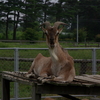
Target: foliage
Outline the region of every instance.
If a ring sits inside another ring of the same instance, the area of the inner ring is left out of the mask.
[[[100,5],[100,0],[80,0],[79,6],[80,5],[79,7],[80,11],[79,12],[79,16],[81,23],[80,22],[80,27],[84,27],[82,26],[84,25],[88,32],[87,37],[88,40],[94,40],[95,35],[99,34],[100,30],[99,23],[100,25],[100,12],[99,14],[100,10],[100,6],[99,3]]]
[[[40,38],[41,32],[42,31],[38,32],[34,29],[30,28],[28,28],[23,32],[22,39],[27,40],[39,40]]]
[[[22,39],[23,32],[21,31],[17,31],[16,34],[16,39],[18,40],[22,40],[23,38]],[[13,31],[9,31],[9,32],[8,36],[11,41],[13,37]]]
[[[72,42],[70,41],[73,41],[73,33],[69,32],[65,33],[67,32],[62,32],[62,34],[60,34],[59,39],[60,40],[69,42],[68,41]]]
[[[100,42],[100,34],[97,34],[95,38],[96,42]]]
[[[34,34],[35,32],[39,32],[41,31],[37,28],[38,29],[33,29],[41,23],[48,20],[49,21],[52,23],[53,23],[56,21],[62,21],[66,23],[67,23],[67,25],[66,29],[69,29],[71,33],[76,27],[76,16],[78,13],[79,17],[79,28],[83,30],[80,31],[84,31],[82,28],[84,27],[88,33],[85,37],[84,35],[87,33],[81,34],[80,35],[82,36],[79,36],[80,41],[84,41],[83,37],[89,40],[94,40],[94,38],[100,31],[99,25],[100,19],[99,21],[100,15],[100,0],[58,0],[58,2],[51,2],[51,0],[12,0],[7,0],[4,2],[5,1],[0,1],[0,39],[23,39],[20,34],[21,33],[26,31],[27,28],[30,28],[34,30]],[[18,29],[20,26],[21,28],[20,33],[19,30]],[[64,36],[64,35],[61,35],[63,40]],[[39,36],[41,36],[40,34],[38,37],[41,39]],[[76,37],[76,34],[73,36]],[[70,40],[70,34],[68,37],[69,37]],[[82,33],[84,32],[79,32]],[[72,38],[72,33],[71,36]],[[30,40],[32,40],[31,38]]]
[[[79,42],[86,42],[87,34],[87,32],[85,28],[82,28],[78,30],[78,36]],[[76,29],[72,32],[74,33],[73,36],[73,40],[76,41],[77,32]]]
[[[16,34],[17,35],[16,38],[18,40],[22,40],[22,38],[23,32],[21,31],[17,31]]]
[[[0,33],[0,39],[4,39],[4,34],[2,33]]]
[[[27,0],[24,2],[24,5],[23,5],[24,9],[23,9],[23,12],[25,15],[23,16],[23,23],[21,24],[23,26],[23,30],[25,30],[26,28],[34,28],[38,21],[37,20],[38,20],[38,18],[40,18],[40,15],[41,13],[40,13],[40,10],[41,10],[41,2],[44,2],[40,0],[37,1],[37,0]],[[40,14],[39,13],[40,13]],[[37,22],[36,22],[37,21]]]

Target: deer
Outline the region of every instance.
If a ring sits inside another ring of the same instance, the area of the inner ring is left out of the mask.
[[[50,54],[52,60],[51,67],[52,74],[55,76],[53,80],[56,81],[67,82],[65,81],[69,82],[73,81],[73,80],[75,76],[75,71],[73,58],[69,55],[67,51],[65,51],[59,43],[58,38],[59,38],[59,34],[62,32],[63,28],[64,27],[59,28],[60,25],[64,25],[63,26],[67,24],[63,22],[55,22],[53,27],[51,26],[49,22],[44,22],[42,25],[42,26],[45,25],[45,29],[43,26],[42,29],[46,36],[46,42],[48,46]]]
[[[34,62],[33,62],[31,67],[29,71],[28,72],[29,75],[32,71],[37,75],[44,77],[53,76],[52,79],[54,81],[66,82],[70,82],[73,81],[73,80],[75,76],[75,71],[73,58],[69,55],[67,51],[63,48],[62,47],[59,43],[58,39],[59,37],[59,35],[62,31],[65,24],[66,26],[66,23],[62,22],[55,22],[53,26],[50,25],[50,22],[43,22],[45,23],[41,24],[41,27],[46,37],[46,42],[48,46],[50,54],[50,57],[45,57],[41,54],[37,54],[39,55],[36,57]],[[62,25],[62,26],[60,29],[59,26]]]

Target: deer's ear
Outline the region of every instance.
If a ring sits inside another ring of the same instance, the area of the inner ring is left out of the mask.
[[[57,30],[59,34],[60,33],[61,33],[63,29],[64,28],[61,28]]]
[[[42,27],[43,32],[46,33],[46,29]]]
[[[48,33],[48,31],[44,28],[42,26],[43,33],[47,35]]]

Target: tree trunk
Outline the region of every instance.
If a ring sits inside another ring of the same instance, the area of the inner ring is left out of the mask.
[[[14,12],[14,23],[13,36],[13,40],[16,40],[16,34],[17,26],[19,25],[17,25],[19,21],[19,11],[17,15],[17,20],[15,19],[16,17],[16,12]]]

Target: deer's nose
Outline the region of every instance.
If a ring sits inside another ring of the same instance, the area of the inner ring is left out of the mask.
[[[54,38],[51,38],[50,40],[50,44],[54,44]]]

